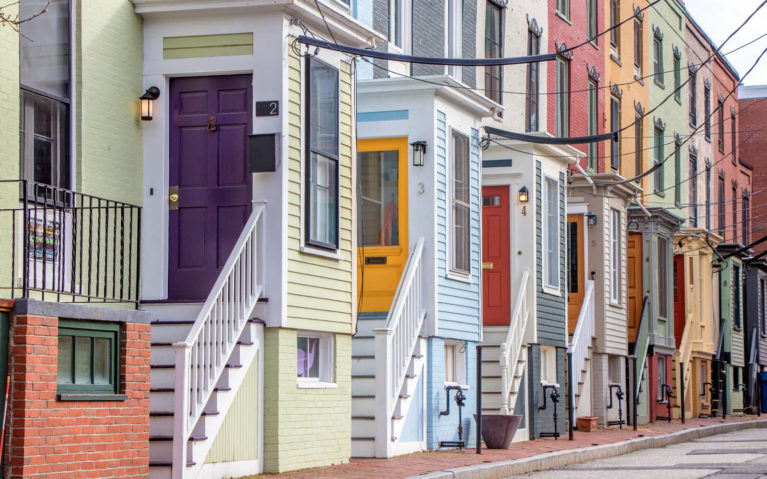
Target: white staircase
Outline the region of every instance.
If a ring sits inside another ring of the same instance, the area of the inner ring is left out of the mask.
[[[482,405],[483,413],[492,414],[513,414],[527,361],[527,351],[526,332],[532,315],[529,294],[530,282],[529,278],[530,274],[526,269],[523,273],[518,292],[516,296],[509,327],[484,327],[482,373]]]
[[[144,304],[143,309],[153,312],[152,329],[150,412],[150,478],[219,478],[215,469],[205,465],[206,458],[252,362],[262,349],[263,327],[261,321],[253,318],[252,313],[261,295],[263,274],[261,270],[262,244],[262,207],[255,207],[207,299],[204,304]]]
[[[424,239],[420,237],[411,250],[389,312],[383,313],[362,314],[358,319],[357,332],[352,341],[352,457],[387,457],[413,451],[412,447],[399,443],[410,406],[418,399],[414,394],[420,378],[424,370],[427,342],[420,334],[426,314],[423,284],[424,269],[422,260],[424,245]]]
[[[591,280],[587,280],[584,298],[574,332],[570,338],[570,342],[568,346],[568,352],[572,353],[572,369],[569,383],[575,385],[571,392],[573,396],[573,403],[577,410],[580,401],[581,395],[590,393],[583,386],[585,382],[585,376],[589,371],[589,366],[595,330],[594,287],[594,282]]]

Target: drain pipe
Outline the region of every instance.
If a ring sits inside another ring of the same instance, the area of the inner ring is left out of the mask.
[[[446,411],[440,411],[440,416],[446,416],[450,414],[450,390],[456,390],[454,399],[459,409],[458,412],[458,426],[457,430],[458,434],[458,441],[444,441],[440,442],[440,447],[457,447],[462,450],[464,446],[464,442],[462,438],[463,429],[462,424],[462,408],[465,404],[466,397],[463,392],[463,388],[457,385],[450,385],[445,387],[446,393]]]
[[[477,383],[476,392],[477,395],[476,400],[476,412],[475,416],[476,418],[476,454],[482,454],[482,352],[483,346],[479,344],[476,348],[477,353],[476,366],[477,371],[476,372]]]
[[[607,424],[609,426],[618,425],[622,431],[622,427],[625,423],[623,419],[622,402],[624,397],[624,393],[620,384],[609,384],[609,395],[610,401],[607,409],[613,409],[613,390],[617,389],[615,396],[618,401],[618,411],[619,417],[618,421],[608,421]]]
[[[556,441],[560,435],[558,431],[558,426],[557,421],[558,417],[557,412],[557,404],[559,401],[560,396],[557,385],[542,384],[543,394],[543,405],[538,407],[538,411],[546,410],[546,393],[547,389],[551,389],[550,397],[553,405],[553,412],[554,432],[541,432],[539,437],[554,437]]]

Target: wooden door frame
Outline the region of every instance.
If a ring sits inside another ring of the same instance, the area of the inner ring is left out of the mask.
[[[484,213],[484,204],[482,203],[485,193],[485,188],[494,188],[502,191],[506,195],[507,203],[507,215],[506,219],[508,228],[508,243],[506,246],[508,257],[508,275],[509,287],[507,292],[509,311],[509,322],[504,325],[509,327],[511,320],[511,315],[513,311],[514,292],[513,288],[512,265],[513,260],[512,251],[513,251],[512,244],[512,205],[511,186],[507,184],[483,184],[480,188],[481,207],[480,214],[482,220]],[[480,277],[483,282],[484,275],[484,251],[481,251],[481,267]],[[482,325],[485,326],[484,311],[484,304],[482,307]],[[484,237],[484,223],[482,222],[480,228]],[[484,283],[481,293],[484,297]],[[504,326],[502,325],[489,325],[492,326]]]

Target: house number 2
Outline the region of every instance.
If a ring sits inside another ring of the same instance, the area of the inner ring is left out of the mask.
[[[272,101],[256,101],[256,117],[267,116],[279,116],[279,101],[276,100]]]

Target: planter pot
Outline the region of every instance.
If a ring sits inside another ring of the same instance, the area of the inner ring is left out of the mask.
[[[509,447],[522,419],[522,415],[488,415],[482,414],[482,437],[487,448],[492,449],[506,449]]]
[[[577,428],[579,432],[592,432],[597,430],[598,424],[598,417],[578,417],[576,420],[577,424]]]

